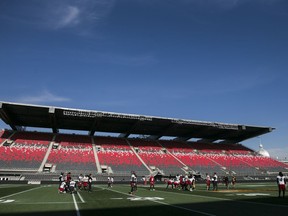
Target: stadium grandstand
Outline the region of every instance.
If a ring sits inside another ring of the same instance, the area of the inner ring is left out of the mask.
[[[57,181],[60,172],[71,172],[74,176],[83,173],[92,173],[98,180],[107,179],[108,174],[115,176],[115,180],[121,181],[129,178],[131,171],[135,171],[140,176],[156,175],[167,176],[182,173],[191,173],[204,177],[206,173],[218,172],[218,176],[235,175],[239,178],[268,178],[281,171],[288,172],[288,165],[253,150],[241,144],[241,142],[273,131],[275,128],[258,126],[232,124],[150,116],[75,109],[33,105],[5,102],[0,102],[0,119],[11,128],[0,130],[0,177],[5,180],[50,181]]]

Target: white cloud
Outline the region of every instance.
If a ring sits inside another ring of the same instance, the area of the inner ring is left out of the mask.
[[[46,90],[36,95],[28,95],[20,97],[17,101],[21,103],[35,103],[40,104],[54,102],[63,102],[70,101],[70,99],[68,98],[58,96],[53,94]]]
[[[60,22],[56,23],[56,28],[62,28],[67,27],[74,26],[78,24],[79,24],[80,20],[79,21],[80,12],[79,8],[74,6],[66,6],[68,7],[64,8],[64,12],[62,16],[63,17],[59,16],[59,21]]]
[[[112,9],[115,4],[115,0],[55,0],[43,1],[31,0],[26,3],[20,4],[13,4],[13,1],[7,5],[8,10],[1,10],[1,18],[11,21],[20,23],[25,25],[32,26],[39,29],[49,30],[53,30],[70,29],[76,30],[76,33],[88,32],[92,30],[101,22],[103,22],[109,15]]]
[[[71,0],[67,1],[65,0],[60,2],[60,3],[56,5],[51,3],[48,8],[44,11],[43,18],[47,23],[50,28],[57,30],[65,28],[73,28],[79,31],[79,35],[92,29],[100,22],[106,18],[109,14],[115,3],[115,0],[80,0],[82,1]]]

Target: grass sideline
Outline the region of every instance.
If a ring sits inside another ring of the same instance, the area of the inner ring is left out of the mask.
[[[237,184],[235,189],[226,190],[221,184],[218,191],[205,191],[205,184],[198,184],[194,192],[168,189],[166,189],[166,185],[157,183],[155,191],[150,191],[147,185],[139,185],[137,193],[133,196],[128,194],[130,189],[129,185],[119,185],[115,184],[112,188],[107,188],[107,185],[94,185],[91,194],[87,191],[81,191],[77,194],[58,194],[57,189],[57,185],[22,185],[0,184],[0,215],[19,216],[34,216],[38,215],[45,216],[60,216],[73,215],[77,216],[100,215],[102,216],[111,215],[119,216],[124,215],[150,216],[169,215],[206,215],[210,216],[219,215],[223,216],[228,215],[246,215],[259,215],[263,216],[268,215],[285,214],[288,210],[288,193],[286,198],[278,198],[278,191],[275,183],[258,183],[244,184]]]

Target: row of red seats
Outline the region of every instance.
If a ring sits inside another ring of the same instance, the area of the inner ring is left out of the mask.
[[[159,141],[162,146],[170,151],[171,153],[173,152],[177,153],[175,152],[189,153],[194,151],[194,149],[187,143],[180,142],[174,141]]]
[[[157,152],[162,151],[160,150],[164,147],[162,147],[156,142],[154,141],[146,140],[132,139],[134,140],[129,140],[130,144],[135,148],[136,147],[137,149],[138,147],[141,152],[143,151],[146,152],[144,151],[151,152]]]
[[[52,141],[53,135],[50,133],[32,132],[22,132],[22,131],[14,134],[10,139],[14,141],[16,143],[31,144],[48,145]]]
[[[175,156],[179,159],[186,165],[191,167],[198,166],[204,166],[213,167],[218,165],[214,162],[210,160],[204,155],[200,155],[192,153],[188,154],[175,154]]]
[[[279,167],[284,167],[288,168],[288,165],[280,162],[268,157],[260,156],[236,156],[239,157],[242,161],[246,161],[244,162],[251,164],[251,166],[262,168]]]
[[[22,162],[29,161],[43,161],[45,155],[47,151],[47,149],[45,148],[25,148],[11,147],[1,146],[0,149],[0,160],[3,161],[24,161]]]
[[[182,167],[183,165],[172,156],[173,155],[168,154],[152,152],[140,152],[139,155],[146,164],[150,166],[157,166],[155,167],[162,166],[177,166]]]
[[[174,152],[185,152],[187,153],[195,151],[195,150],[199,152],[206,153],[222,153],[223,151],[227,152],[243,154],[247,154],[251,152],[251,150],[239,144],[211,144],[207,143],[189,142],[181,142],[173,141],[167,140],[169,141],[159,141],[161,145],[169,150],[169,151]]]
[[[246,163],[242,161],[240,157],[236,157],[232,155],[225,155],[211,154],[207,154],[206,157],[214,161],[222,166],[227,168],[236,167],[236,168],[240,167],[245,168],[245,167],[249,168],[252,166],[250,166]]]
[[[122,151],[124,152],[116,151],[101,151],[97,153],[98,158],[101,165],[134,165],[141,166],[143,165],[141,162],[134,153],[133,153],[131,149],[130,151]]]
[[[95,159],[93,151],[84,151],[72,149],[52,149],[50,153],[48,158],[47,163],[68,163],[66,162],[73,163],[83,163],[81,164],[90,163],[95,163]]]

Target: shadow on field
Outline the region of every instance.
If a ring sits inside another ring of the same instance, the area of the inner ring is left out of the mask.
[[[165,200],[158,203],[153,202],[149,205],[134,207],[120,208],[102,208],[104,209],[90,207],[89,209],[85,209],[85,203],[79,206],[81,212],[73,211],[60,211],[38,212],[33,212],[33,208],[30,213],[16,212],[18,213],[3,214],[0,212],[1,216],[69,216],[73,215],[78,216],[89,216],[93,215],[102,216],[109,216],[113,215],[118,216],[126,215],[141,216],[180,215],[178,216],[204,215],[237,216],[262,215],[260,216],[283,215],[288,211],[288,197],[284,198],[273,197],[267,198],[246,198],[234,200],[225,200],[209,202],[201,202],[197,203],[197,199],[195,196],[195,202],[182,204],[172,205],[166,204]],[[143,205],[140,202],[139,205]]]

